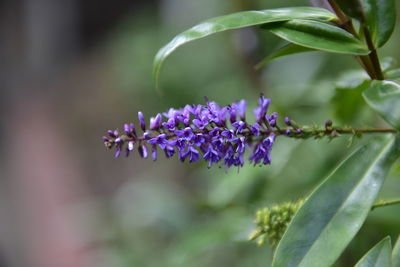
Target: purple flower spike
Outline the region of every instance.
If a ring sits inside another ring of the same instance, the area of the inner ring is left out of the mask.
[[[146,126],[145,119],[143,113],[139,111],[138,113],[138,117],[141,128],[143,131],[146,131]]]
[[[150,118],[150,129],[153,130],[157,130],[159,129],[161,125],[161,121],[162,119],[161,114],[157,114],[155,118]]]
[[[170,108],[167,112],[158,114],[154,117],[150,118],[149,129],[147,130],[144,116],[142,112],[138,112],[138,116],[140,127],[143,132],[141,134],[137,133],[134,124],[125,124],[121,134],[116,130],[108,130],[108,135],[103,137],[106,147],[110,149],[115,148],[115,156],[119,157],[123,149],[128,157],[136,147],[141,157],[148,158],[150,153],[153,160],[157,159],[157,149],[163,150],[167,158],[172,157],[177,153],[180,161],[198,162],[201,158],[208,163],[209,168],[215,163],[219,163],[227,168],[234,166],[243,166],[247,148],[255,144],[254,149],[250,156],[250,160],[255,164],[267,164],[271,162],[270,154],[276,135],[299,133],[299,129],[294,128],[287,133],[281,131],[276,124],[278,113],[266,114],[271,100],[261,95],[258,106],[254,111],[257,122],[250,126],[245,120],[247,103],[243,100],[222,107],[215,102],[206,100],[206,105],[187,105],[179,109]],[[231,124],[226,123],[230,117]]]

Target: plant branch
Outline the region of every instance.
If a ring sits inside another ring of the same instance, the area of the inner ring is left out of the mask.
[[[364,33],[365,39],[369,49],[371,52],[369,55],[369,57],[375,70],[377,77],[375,77],[379,80],[383,80],[384,78],[381,68],[379,60],[376,49],[372,41],[371,35],[367,27],[367,26],[364,25],[362,28]]]
[[[375,203],[371,208],[371,210],[374,210],[376,208],[387,206],[393,205],[400,204],[400,199],[394,199],[392,200],[381,200]]]
[[[356,38],[360,38],[354,27],[352,21],[342,10],[336,2],[335,0],[328,0],[329,3],[337,16],[339,20],[339,26],[355,36]],[[360,64],[365,70],[367,72],[371,79],[376,80],[374,79],[379,79],[382,75],[380,76],[379,74],[380,67],[378,68],[376,67],[376,62],[375,65],[371,55],[374,51],[376,55],[376,52],[375,48],[371,49],[369,45],[368,44],[368,48],[371,50],[371,54],[367,56],[355,56],[358,60]],[[380,66],[378,60],[378,64],[377,66]],[[377,59],[377,55],[376,58],[373,59]],[[382,74],[381,71],[380,72]]]

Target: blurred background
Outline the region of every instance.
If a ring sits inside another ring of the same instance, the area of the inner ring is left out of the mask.
[[[247,165],[239,171],[215,167],[208,170],[204,164],[182,164],[176,159],[167,160],[162,157],[156,162],[142,159],[136,154],[128,158],[115,159],[113,153],[104,148],[101,138],[107,129],[121,128],[124,122],[137,122],[136,114],[139,110],[149,117],[170,107],[179,108],[188,103],[204,103],[203,96],[225,105],[245,97],[252,110],[261,91],[273,100],[270,110],[279,112],[281,119],[287,116],[302,124],[323,124],[325,120],[332,119],[335,125],[386,126],[365,104],[360,96],[363,87],[360,69],[354,59],[348,56],[312,52],[276,60],[260,71],[254,71],[253,66],[284,43],[272,35],[255,28],[223,33],[184,46],[167,60],[161,75],[161,93],[157,93],[151,74],[153,58],[156,52],[176,34],[207,18],[243,10],[308,5],[308,1],[214,0],[116,0],[0,0],[0,150],[0,267],[31,266],[35,267],[140,266],[191,266],[269,266],[273,250],[267,246],[261,248],[246,239],[253,228],[254,213],[259,208],[281,202],[295,200],[306,195],[348,154],[369,138],[352,140],[345,136],[332,141],[302,141],[279,138],[274,148],[272,165],[260,168]],[[400,207],[391,206],[373,211],[360,232],[338,262],[336,266],[351,266],[375,243],[388,234],[396,238],[400,231]],[[400,183],[400,168],[398,163],[386,181],[381,197],[388,198],[398,195]],[[400,59],[399,41],[400,31],[397,27],[393,37],[380,52],[381,56],[392,56],[395,61]],[[347,81],[338,84],[334,81],[343,76]],[[394,60],[384,60],[387,67]]]

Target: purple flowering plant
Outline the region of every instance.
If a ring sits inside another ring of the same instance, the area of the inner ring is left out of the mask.
[[[108,136],[103,137],[105,144],[109,149],[115,147],[115,156],[119,157],[124,150],[126,157],[137,147],[140,157],[148,158],[151,149],[151,158],[156,161],[158,150],[163,151],[167,158],[177,155],[181,161],[198,162],[201,158],[208,163],[209,168],[214,163],[224,165],[228,168],[232,166],[241,167],[245,162],[245,155],[246,149],[254,148],[248,160],[253,163],[266,165],[271,163],[271,150],[277,135],[301,134],[301,129],[281,129],[276,125],[277,113],[267,114],[270,100],[262,95],[259,100],[259,106],[254,110],[255,122],[251,125],[246,119],[246,110],[247,104],[245,100],[235,102],[230,105],[221,107],[217,103],[206,100],[206,105],[187,105],[180,109],[171,109],[150,119],[148,130],[144,115],[139,111],[138,117],[142,134],[138,134],[133,123],[123,125],[125,130],[121,133],[117,130],[108,130]],[[285,122],[290,125],[290,119],[286,118]]]
[[[213,164],[227,168],[243,166],[246,162],[256,165],[271,165],[271,153],[276,139],[282,137],[306,139],[335,138],[345,135],[360,137],[366,134],[377,134],[378,138],[369,139],[367,144],[359,148],[346,159],[306,197],[296,202],[289,202],[258,210],[256,218],[257,227],[249,239],[258,239],[262,245],[267,239],[275,248],[272,266],[329,266],[335,263],[362,226],[372,209],[399,203],[400,199],[375,201],[387,174],[400,156],[400,69],[393,67],[384,67],[377,52],[390,38],[396,23],[396,8],[394,0],[358,0],[354,1],[322,0],[312,2],[315,7],[295,7],[255,11],[245,11],[207,20],[178,35],[157,53],[154,63],[154,74],[157,85],[162,63],[175,49],[184,44],[223,31],[258,25],[290,43],[260,62],[256,68],[260,68],[273,59],[291,54],[317,50],[326,52],[353,55],[367,75],[363,82],[362,98],[391,127],[387,128],[359,128],[335,126],[330,119],[320,126],[299,125],[287,117],[278,119],[278,113],[268,111],[271,101],[262,94],[250,120],[246,110],[248,104],[244,99],[225,106],[206,99],[205,104],[191,104],[179,109],[172,108],[147,120],[142,112],[138,112],[139,128],[132,123],[125,124],[122,131],[110,129],[102,139],[107,148],[115,150],[115,156],[129,155],[136,149],[141,157],[156,160],[161,151],[168,158],[176,156],[182,161],[194,162],[205,161],[209,169]],[[400,266],[400,240],[392,251],[390,236],[375,245],[355,266],[393,266]],[[373,261],[379,265],[369,265]]]

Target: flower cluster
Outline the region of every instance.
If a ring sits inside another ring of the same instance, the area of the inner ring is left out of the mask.
[[[257,243],[260,247],[268,241],[271,247],[274,248],[278,244],[297,210],[300,208],[304,201],[305,200],[301,199],[295,202],[287,202],[274,206],[261,209],[256,212],[256,219],[255,221],[257,226],[254,232],[250,235],[249,240],[253,240],[258,239]]]
[[[258,107],[254,109],[255,123],[249,124],[246,120],[246,101],[242,100],[223,107],[214,102],[206,100],[206,105],[187,105],[180,109],[171,109],[150,119],[148,126],[142,112],[138,113],[139,124],[143,134],[139,135],[133,123],[124,125],[124,129],[122,133],[117,130],[108,130],[108,136],[103,137],[104,144],[110,149],[115,147],[116,151],[115,156],[119,157],[124,150],[127,157],[136,147],[141,157],[148,158],[150,153],[153,160],[157,159],[157,150],[161,149],[168,158],[176,153],[181,161],[197,162],[202,158],[207,162],[209,167],[214,163],[219,163],[227,167],[236,166],[243,166],[246,149],[252,147],[253,151],[248,159],[255,164],[271,164],[271,151],[276,135],[279,131],[277,124],[277,113],[267,114],[270,103],[270,99],[260,96]]]

